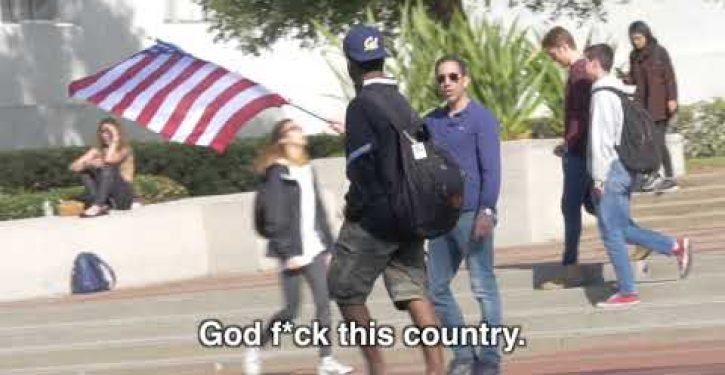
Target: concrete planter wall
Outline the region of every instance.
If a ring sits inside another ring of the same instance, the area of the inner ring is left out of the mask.
[[[56,217],[0,222],[0,249],[4,255],[0,266],[0,300],[13,300],[68,294],[73,258],[81,251],[94,251],[113,266],[118,276],[118,288],[135,287],[170,281],[238,272],[247,273],[275,269],[276,261],[265,258],[266,244],[253,230],[252,214],[254,192],[229,195],[197,198],[149,206],[129,212],[115,212],[111,215],[94,219],[64,218]],[[562,238],[562,220],[559,209],[562,183],[561,161],[551,153],[558,140],[522,140],[503,143],[503,184],[499,202],[500,222],[496,232],[496,246],[520,245]],[[341,225],[344,194],[348,186],[344,173],[345,162],[342,158],[315,160],[316,170],[322,186],[330,220],[335,230]],[[669,139],[677,175],[684,173],[681,138],[673,134]]]

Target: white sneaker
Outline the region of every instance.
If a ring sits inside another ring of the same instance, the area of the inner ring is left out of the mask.
[[[243,372],[247,375],[257,375],[261,374],[261,364],[260,349],[255,347],[248,349],[245,354],[244,365],[245,372]]]
[[[353,372],[354,368],[350,366],[344,365],[336,360],[331,356],[327,356],[322,358],[318,367],[318,375],[331,375],[348,374]]]

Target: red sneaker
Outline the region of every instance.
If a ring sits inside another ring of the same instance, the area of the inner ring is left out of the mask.
[[[677,247],[674,252],[673,252],[676,258],[678,266],[680,278],[684,278],[687,277],[690,271],[692,262],[692,255],[691,244],[689,238],[681,238],[677,240]]]
[[[603,309],[611,309],[624,308],[632,306],[640,303],[640,300],[636,294],[623,295],[616,293],[610,297],[605,301],[599,302],[596,306]]]

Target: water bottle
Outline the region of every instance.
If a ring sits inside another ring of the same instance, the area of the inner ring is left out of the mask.
[[[54,215],[54,211],[51,202],[47,199],[45,199],[42,206],[44,216],[52,216]]]

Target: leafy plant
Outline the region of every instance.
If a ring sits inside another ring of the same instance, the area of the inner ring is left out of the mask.
[[[84,195],[84,188],[80,186],[70,186],[72,187],[57,188],[44,191],[25,191],[17,190],[13,192],[4,191],[0,193],[0,220],[10,220],[43,216],[43,202],[48,201],[53,204],[63,200],[77,200]],[[134,191],[138,199],[145,204],[157,203],[184,198],[189,196],[187,189],[167,177],[146,175],[137,175],[134,180]]]
[[[688,106],[682,106],[679,110],[678,119],[676,126],[683,136],[685,140],[685,154],[689,157],[704,157],[725,156],[725,99],[719,98],[709,102],[702,101]]]
[[[402,91],[417,111],[425,113],[441,104],[434,78],[434,62],[442,56],[452,54],[460,56],[467,62],[471,80],[469,95],[491,109],[501,123],[501,135],[504,140],[530,137],[534,134],[526,122],[543,103],[552,108],[555,116],[561,116],[562,77],[555,65],[538,48],[527,29],[519,28],[516,23],[509,25],[483,20],[474,23],[459,12],[454,13],[449,25],[445,27],[428,13],[426,7],[419,3],[406,2],[402,10],[398,39],[387,44],[392,56],[388,69],[400,82]],[[342,56],[340,40],[336,34],[319,25],[320,33],[325,35],[330,45],[326,51],[328,58]],[[345,75],[338,71],[337,74],[345,84],[349,84]]]

